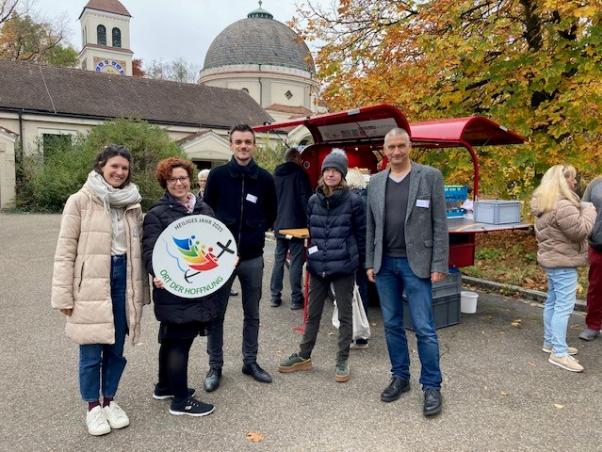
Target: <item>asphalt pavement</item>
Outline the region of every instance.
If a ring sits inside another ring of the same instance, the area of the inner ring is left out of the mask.
[[[551,366],[542,350],[542,307],[531,301],[481,293],[476,314],[462,316],[461,324],[439,330],[443,379],[444,412],[437,418],[425,419],[422,415],[422,392],[418,383],[420,369],[413,333],[409,333],[412,362],[412,390],[388,405],[380,401],[380,393],[389,382],[389,366],[380,313],[376,306],[368,311],[373,335],[367,350],[351,351],[351,381],[335,383],[336,331],[330,322],[332,307],[326,307],[317,344],[312,357],[314,371],[291,374],[277,373],[278,360],[297,350],[303,312],[289,310],[290,298],[285,291],[283,306],[272,309],[269,302],[269,282],[274,244],[271,240],[266,245],[261,318],[259,364],[271,373],[275,382],[266,386],[241,373],[242,310],[239,296],[230,299],[225,328],[225,364],[221,388],[209,395],[202,390],[202,380],[208,368],[204,337],[194,341],[189,368],[189,386],[196,388],[201,400],[215,404],[214,414],[200,418],[169,415],[167,402],[152,399],[157,367],[157,324],[150,306],[145,309],[142,325],[142,345],[126,347],[127,366],[116,399],[129,415],[131,426],[102,437],[91,437],[84,426],[85,408],[78,395],[78,347],[63,335],[64,317],[49,307],[53,257],[60,219],[59,215],[29,215],[0,213],[0,387],[6,388],[1,397],[0,450],[13,451],[61,450],[168,451],[174,450],[225,451],[410,451],[519,450],[602,451],[601,406],[602,339],[587,344],[576,338],[584,323],[584,313],[573,313],[568,330],[569,344],[579,347],[578,358],[587,370],[579,375]]]

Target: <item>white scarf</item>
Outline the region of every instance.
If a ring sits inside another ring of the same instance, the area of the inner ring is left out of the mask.
[[[89,174],[85,185],[100,199],[107,210],[118,209],[140,202],[142,199],[137,186],[133,183],[128,183],[124,188],[115,188],[106,182],[103,176],[94,170],[92,170]]]

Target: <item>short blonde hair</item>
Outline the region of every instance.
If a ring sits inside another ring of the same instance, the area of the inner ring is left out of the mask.
[[[356,166],[348,171],[346,179],[348,187],[352,189],[362,189],[366,188],[367,184],[364,176]]]
[[[572,191],[568,184],[567,179],[576,177],[576,169],[571,165],[560,165],[555,165],[548,169],[542,178],[540,185],[536,189],[533,194],[533,198],[536,209],[543,213],[554,210],[558,201],[562,199],[566,199],[577,207],[580,205],[580,200],[577,194]]]

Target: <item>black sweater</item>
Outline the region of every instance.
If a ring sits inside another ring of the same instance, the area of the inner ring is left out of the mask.
[[[233,157],[228,163],[212,169],[208,177],[203,199],[215,212],[215,217],[225,224],[236,239],[240,260],[246,260],[262,256],[265,242],[265,231],[272,228],[276,217],[277,205],[274,182],[272,176],[265,170],[259,167],[253,160],[246,166],[240,166]]]

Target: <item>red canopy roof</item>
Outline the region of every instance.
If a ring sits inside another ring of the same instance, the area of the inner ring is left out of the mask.
[[[396,107],[386,104],[374,105],[340,112],[321,115],[254,127],[256,133],[277,130],[304,125],[310,132],[314,139],[314,143],[324,143],[333,144],[382,142],[386,133],[392,128],[398,127],[410,132],[410,127],[403,113]]]
[[[433,147],[452,147],[463,143],[467,143],[474,146],[520,144],[526,141],[524,137],[484,117],[475,115],[470,117],[436,120],[414,123],[410,123],[412,142],[419,144],[432,144]]]

